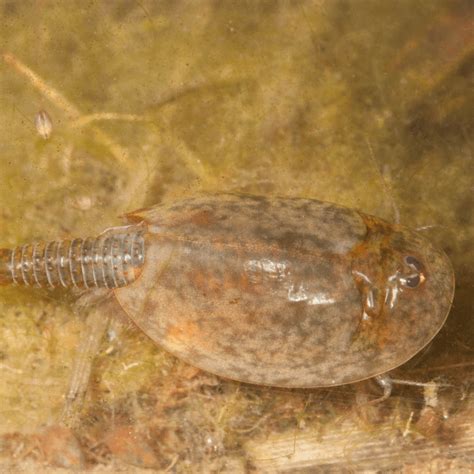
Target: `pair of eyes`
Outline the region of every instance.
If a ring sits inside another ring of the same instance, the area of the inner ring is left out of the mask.
[[[424,282],[426,278],[424,274],[424,268],[422,264],[415,257],[411,256],[405,256],[404,261],[405,265],[412,271],[407,275],[401,275],[399,278],[400,283],[404,286],[408,288],[412,289],[416,288]]]

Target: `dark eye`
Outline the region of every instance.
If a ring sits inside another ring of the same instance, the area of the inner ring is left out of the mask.
[[[401,281],[403,285],[409,288],[414,288],[418,287],[421,282],[421,278],[420,275],[414,275],[406,278],[402,278]]]
[[[406,256],[404,259],[405,263],[411,268],[420,272],[422,271],[423,267],[423,266],[415,257],[411,256]]]
[[[416,258],[412,255],[404,256],[404,262],[411,271],[406,275],[400,276],[400,282],[404,287],[413,289],[418,287],[422,283],[424,282],[426,278],[423,264]]]

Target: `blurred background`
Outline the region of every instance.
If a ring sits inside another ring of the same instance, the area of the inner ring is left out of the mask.
[[[310,197],[354,207],[393,221],[399,212],[401,224],[417,228],[449,254],[457,277],[455,301],[448,322],[427,350],[395,372],[398,378],[434,383],[430,388],[398,387],[385,403],[369,407],[364,401],[379,395],[370,382],[327,390],[276,390],[223,380],[192,368],[160,350],[133,326],[112,325],[100,349],[80,423],[71,431],[57,425],[85,315],[74,309],[75,296],[59,291],[0,289],[0,459],[4,469],[29,469],[37,473],[40,466],[109,468],[138,471],[211,472],[356,472],[394,469],[403,472],[471,472],[474,467],[474,317],[474,241],[472,129],[473,13],[470,0],[156,1],[0,1],[0,248],[33,241],[93,235],[121,222],[117,217],[126,211],[199,192],[240,191],[257,194]],[[42,111],[43,127],[38,130],[34,118]]]

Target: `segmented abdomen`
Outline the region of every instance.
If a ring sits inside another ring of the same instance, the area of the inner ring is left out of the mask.
[[[96,238],[92,238],[56,241],[20,246],[13,249],[0,249],[0,283],[30,286],[55,288],[60,286],[65,287],[87,288],[94,287],[115,288],[125,286],[133,282],[140,273],[144,262],[144,243],[143,232],[137,231],[115,233],[113,229],[105,234]]]

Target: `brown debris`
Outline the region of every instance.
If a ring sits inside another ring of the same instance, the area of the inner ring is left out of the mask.
[[[45,465],[70,469],[82,468],[85,464],[82,450],[77,438],[71,430],[61,425],[53,425],[46,428],[37,434],[24,435],[19,433],[15,433],[4,435],[0,438],[0,452],[2,456],[8,455],[19,461],[32,460]]]
[[[104,443],[108,448],[113,458],[130,465],[148,468],[156,467],[158,464],[158,460],[156,456],[145,437],[135,429],[133,425],[124,425],[116,427],[105,436]]]

